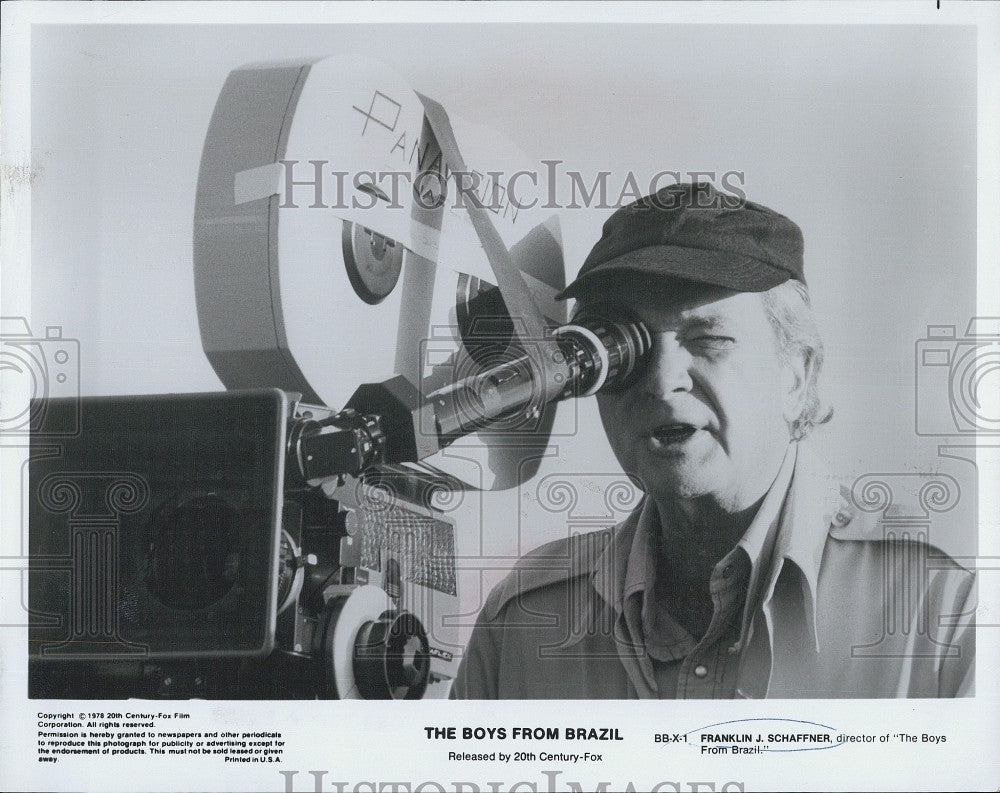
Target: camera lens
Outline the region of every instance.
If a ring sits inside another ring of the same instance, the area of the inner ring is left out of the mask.
[[[575,316],[571,323],[557,329],[556,335],[573,372],[564,396],[588,396],[602,391],[608,393],[626,389],[641,372],[647,355],[652,345],[652,336],[644,324],[631,316],[627,309],[613,304],[596,309],[584,309]]]

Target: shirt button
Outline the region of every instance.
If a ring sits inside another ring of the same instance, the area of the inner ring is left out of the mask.
[[[696,677],[700,678],[704,678],[708,675],[708,670],[706,666],[702,665],[699,665],[694,668],[693,672]]]

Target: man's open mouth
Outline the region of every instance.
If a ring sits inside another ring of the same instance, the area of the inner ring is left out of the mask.
[[[698,428],[692,425],[683,423],[671,423],[657,426],[653,432],[653,437],[662,444],[668,444],[681,443],[687,440],[696,432]]]

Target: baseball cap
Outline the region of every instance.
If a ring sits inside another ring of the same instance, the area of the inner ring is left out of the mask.
[[[604,223],[602,236],[584,262],[575,280],[557,295],[557,299],[577,297],[595,287],[607,276],[624,273],[658,277],[670,277],[719,286],[742,292],[762,292],[793,278],[805,282],[803,271],[803,238],[800,228],[785,216],[765,206],[728,194],[719,193],[711,183],[695,182],[671,185],[618,210]]]

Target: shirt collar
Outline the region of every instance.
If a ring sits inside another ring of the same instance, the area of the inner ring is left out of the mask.
[[[610,582],[602,581],[598,592],[620,612],[625,598],[648,587],[655,569],[655,560],[651,559],[650,532],[660,530],[659,515],[652,499],[645,498],[635,514],[630,517],[632,531],[616,533],[616,541],[605,551],[614,555],[613,569],[622,585],[616,591],[607,587]],[[774,542],[775,526],[780,516],[796,462],[796,444],[790,444],[777,475],[752,522],[737,545],[745,550],[753,568],[758,569],[768,546]]]
[[[765,496],[757,513],[747,530],[737,544],[745,550],[755,570],[759,569],[761,561],[767,562],[767,553],[774,544],[776,532],[780,536],[779,526],[782,510],[793,474],[797,456],[797,444],[789,444],[776,477]]]
[[[794,564],[802,572],[802,594],[805,606],[804,610],[818,653],[819,641],[816,624],[816,597],[820,566],[833,515],[840,501],[839,485],[829,475],[818,457],[805,444],[796,444],[797,450],[794,470],[781,513],[774,554],[774,560],[763,603],[770,603],[781,569],[786,561]]]
[[[618,607],[632,595],[646,589],[652,581],[656,569],[651,532],[658,531],[660,526],[656,508],[651,499],[646,499],[642,506],[634,535],[629,547],[624,569],[622,590],[618,600]],[[621,548],[620,553],[624,555],[626,548]]]
[[[832,516],[839,502],[839,486],[831,479],[820,461],[803,443],[791,443],[776,478],[750,527],[738,543],[750,557],[755,575],[767,575],[758,604],[765,605],[771,602],[778,577],[786,561],[795,565],[802,573],[804,609],[817,649],[819,644],[816,628],[816,595],[820,564]],[[615,530],[611,541],[596,560],[592,584],[597,593],[621,615],[626,595],[644,587],[645,563],[638,563],[648,551],[648,539],[639,539],[655,519],[658,529],[658,516],[652,500],[647,497]],[[768,544],[773,544],[770,565],[759,563],[766,558]],[[751,592],[756,581],[751,580]]]

